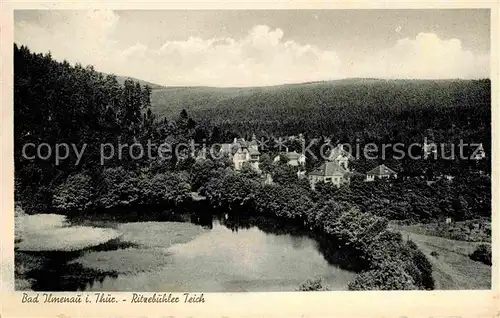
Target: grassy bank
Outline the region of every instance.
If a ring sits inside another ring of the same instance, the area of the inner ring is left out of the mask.
[[[491,274],[492,267],[473,260],[468,256],[482,243],[476,242],[470,242],[454,240],[436,236],[412,233],[403,226],[395,227],[401,232],[404,238],[408,238],[417,244],[419,248],[427,257],[431,263],[433,268],[433,276],[435,281],[436,289],[454,290],[459,289],[491,289]]]
[[[491,219],[482,219],[462,221],[449,223],[443,222],[434,222],[422,224],[413,224],[404,227],[404,230],[408,232],[429,236],[434,236],[441,237],[453,240],[473,242],[491,242]]]

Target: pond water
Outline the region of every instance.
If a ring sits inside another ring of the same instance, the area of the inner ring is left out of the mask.
[[[294,291],[307,279],[322,277],[331,290],[345,290],[349,281],[354,278],[355,273],[338,267],[326,256],[320,242],[302,233],[284,229],[267,220],[263,222],[245,221],[244,225],[221,218],[215,218],[203,226],[188,222],[129,222],[107,221],[74,221],[69,226],[89,226],[110,228],[121,233],[120,237],[100,246],[77,251],[16,251],[16,257],[37,258],[37,266],[25,275],[32,281],[31,288],[35,290],[44,290],[128,291],[167,292],[190,291],[217,292],[260,291]]]

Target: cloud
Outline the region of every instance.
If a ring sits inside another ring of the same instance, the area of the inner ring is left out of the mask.
[[[489,56],[485,54],[475,54],[462,48],[461,41],[457,39],[442,40],[435,33],[420,33],[413,39],[405,38],[400,40],[391,48],[377,52],[369,59],[365,61],[356,62],[352,62],[351,75],[363,77],[402,78],[436,79],[451,78],[484,78],[489,77]]]
[[[139,41],[129,47],[112,38],[120,22],[119,16],[111,11],[49,11],[49,16],[39,22],[16,21],[15,38],[17,43],[26,45],[35,52],[46,52],[50,50],[55,59],[94,65],[97,70],[134,77],[165,85],[248,86],[253,86],[326,80],[349,77],[405,78],[468,78],[489,77],[489,57],[477,55],[463,49],[459,39],[442,40],[434,33],[420,33],[413,39],[407,38],[399,40],[393,47],[377,52],[370,52],[353,60],[332,50],[326,50],[314,45],[286,40],[285,33],[281,28],[272,29],[265,25],[254,26],[245,35],[238,38],[229,37],[204,39],[194,35],[181,41],[168,41],[156,47],[149,46]],[[146,36],[154,37],[158,29]]]
[[[242,39],[224,38],[203,39],[196,37],[191,37],[183,41],[170,41],[165,43],[158,49],[148,49],[140,44],[128,49],[126,62],[130,65],[138,65],[137,69],[133,70],[134,74],[144,67],[149,68],[150,78],[165,84],[228,86],[268,85],[329,79],[339,72],[340,60],[335,52],[324,51],[317,47],[309,45],[301,45],[292,41],[283,41],[283,31],[279,29],[271,30],[268,26],[259,25],[252,28]]]

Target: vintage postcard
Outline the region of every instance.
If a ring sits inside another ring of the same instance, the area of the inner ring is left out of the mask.
[[[273,2],[255,4],[239,2],[155,3],[10,2],[2,4],[2,163],[1,314],[5,317],[389,317],[499,317],[498,258],[498,2],[382,2],[331,3]]]

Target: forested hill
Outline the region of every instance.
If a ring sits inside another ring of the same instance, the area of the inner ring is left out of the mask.
[[[490,80],[392,80],[370,79],[346,79],[342,80],[263,87],[229,88],[199,87],[171,87],[154,90],[152,94],[152,110],[159,115],[172,119],[184,108],[197,122],[204,122],[209,130],[215,125],[238,134],[248,134],[252,131],[264,134],[295,134],[301,132],[318,135],[327,135],[337,134],[342,131],[354,134],[370,126],[385,125],[386,129],[436,129],[445,128],[454,124],[458,126],[467,126],[475,122],[479,125],[490,122]]]
[[[125,76],[121,76],[115,75],[117,81],[120,85],[124,85],[125,81],[128,80],[138,83],[142,86],[148,86],[153,90],[161,89],[165,89],[165,87],[154,83],[139,79],[131,77]]]

